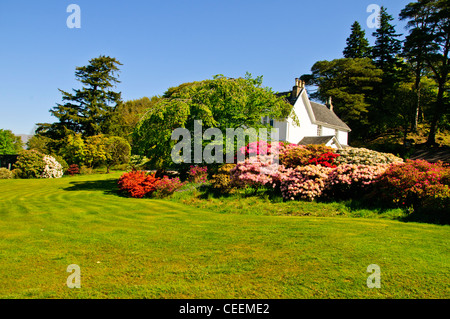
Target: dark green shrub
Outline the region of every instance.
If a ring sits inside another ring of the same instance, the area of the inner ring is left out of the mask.
[[[14,165],[14,173],[17,178],[22,178],[26,179],[31,178],[40,178],[44,170],[45,164],[44,159],[44,154],[34,150],[23,150],[19,155],[17,161]]]

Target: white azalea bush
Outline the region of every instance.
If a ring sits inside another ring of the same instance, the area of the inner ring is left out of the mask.
[[[403,163],[403,159],[389,153],[384,153],[371,150],[364,148],[347,147],[337,151],[340,156],[335,159],[335,164],[338,165],[352,164],[359,165],[367,165],[372,166],[382,164]]]
[[[43,156],[43,160],[45,164],[42,175],[40,176],[43,178],[61,178],[63,175],[63,168],[61,164],[53,157],[48,155]]]

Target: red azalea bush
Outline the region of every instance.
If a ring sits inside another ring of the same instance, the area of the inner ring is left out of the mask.
[[[76,164],[71,164],[69,167],[69,169],[67,171],[70,176],[75,176],[73,175],[78,174],[80,173],[79,166]]]
[[[130,197],[141,198],[155,191],[157,183],[159,179],[155,177],[155,174],[149,174],[143,171],[130,171],[132,172],[125,173],[120,177],[118,182],[119,188],[122,192],[127,193]]]
[[[155,186],[155,196],[160,198],[165,197],[172,195],[172,194],[186,184],[182,182],[181,182],[179,178],[178,177],[170,178],[167,176],[162,177],[159,181],[158,180]]]
[[[419,208],[427,206],[430,209],[434,209],[433,206],[437,209],[447,203],[450,195],[448,177],[450,173],[450,169],[446,167],[441,163],[430,163],[424,160],[408,160],[404,163],[396,164],[391,165],[381,177],[377,185],[378,191],[382,199],[389,203],[393,203],[399,206]]]
[[[323,145],[302,145],[291,144],[283,146],[280,150],[279,156],[281,164],[288,168],[295,168],[299,166],[315,165],[319,165],[332,168],[336,167],[334,163],[339,154],[334,153],[334,150],[330,147]]]

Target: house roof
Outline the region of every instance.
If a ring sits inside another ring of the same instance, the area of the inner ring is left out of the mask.
[[[325,105],[310,101],[311,108],[316,122],[316,124],[330,127],[340,129],[346,131],[351,131],[350,127],[344,122],[331,110]],[[276,94],[277,97],[282,97],[286,98],[288,102],[292,105],[294,105],[304,90],[304,88],[297,98],[292,98],[292,92],[288,91],[289,92],[281,92]]]
[[[326,145],[332,141],[332,144],[336,146],[339,150],[347,146],[346,145],[342,145],[335,136],[306,136],[297,144],[300,145],[312,145],[310,144],[319,145],[323,144]]]
[[[298,145],[302,145],[319,144],[326,144],[335,137],[333,136],[305,136],[298,144]]]
[[[348,131],[350,131],[351,130],[348,125],[341,120],[335,113],[326,106],[322,104],[317,103],[310,101],[311,107],[313,111],[316,122],[319,122],[316,124],[330,125],[334,127]]]

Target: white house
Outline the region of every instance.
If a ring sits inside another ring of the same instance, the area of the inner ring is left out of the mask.
[[[278,95],[288,97],[289,102],[293,105],[292,112],[294,112],[299,122],[299,126],[295,123],[291,116],[286,119],[278,120],[263,118],[263,124],[269,124],[275,128],[279,128],[279,140],[302,145],[315,144],[324,144],[331,147],[340,149],[348,145],[348,135],[351,130],[334,112],[330,97],[327,105],[316,103],[309,100],[307,92],[305,88],[305,83],[297,78],[294,85],[292,92],[279,93]]]

